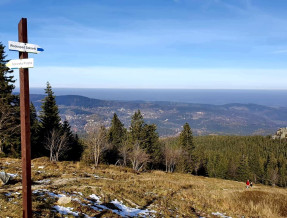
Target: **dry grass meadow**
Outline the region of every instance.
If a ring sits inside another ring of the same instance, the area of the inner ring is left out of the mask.
[[[154,171],[137,174],[130,169],[116,166],[107,166],[103,165],[96,168],[77,162],[63,162],[51,163],[45,158],[40,158],[32,161],[33,201],[33,209],[34,217],[120,217],[125,216],[136,217],[221,217],[227,216],[234,217],[287,217],[287,189],[254,184],[255,186],[247,190],[244,183],[240,182],[195,176],[177,173],[169,174],[159,171]],[[1,170],[16,175],[9,184],[0,187],[0,217],[22,217],[21,178],[21,160],[16,159],[0,158],[0,164]],[[141,214],[132,213],[124,215],[120,213],[120,209],[112,203],[115,199],[127,208],[146,210],[151,213]],[[61,194],[71,197],[71,201],[65,205],[59,205],[58,199]],[[70,209],[70,213],[61,213],[60,206]],[[96,195],[100,197],[100,201],[92,197]]]

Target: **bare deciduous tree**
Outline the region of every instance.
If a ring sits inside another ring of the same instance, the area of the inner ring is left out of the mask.
[[[272,169],[270,173],[270,181],[272,186],[275,186],[278,181],[279,177],[278,171],[278,167],[275,167],[275,169]]]
[[[127,166],[127,164],[128,154],[131,149],[131,147],[128,143],[128,142],[125,141],[121,147],[119,149],[120,156],[122,157],[123,165],[123,166]]]
[[[68,143],[68,138],[66,133],[62,134],[61,133],[61,132],[55,129],[54,128],[51,132],[50,136],[46,138],[45,148],[50,152],[50,161],[59,161],[59,158],[69,150]]]
[[[181,147],[173,147],[168,144],[165,144],[164,150],[165,162],[166,168],[166,172],[173,172],[177,163],[181,157],[183,152]]]
[[[128,158],[131,162],[133,169],[138,172],[138,171],[142,170],[147,163],[148,163],[150,158],[148,154],[142,149],[140,147],[138,142],[136,142],[133,148],[128,155]]]
[[[86,142],[89,149],[92,152],[94,161],[95,167],[97,167],[99,163],[100,156],[109,146],[109,144],[107,138],[107,134],[106,130],[104,126],[99,127],[101,128],[94,128],[93,131],[90,131],[87,139]]]

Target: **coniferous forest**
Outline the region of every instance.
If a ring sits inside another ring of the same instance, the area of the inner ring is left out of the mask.
[[[176,137],[160,138],[158,134],[156,125],[146,123],[140,110],[135,111],[132,117],[130,126],[126,128],[115,113],[111,120],[110,126],[101,125],[88,129],[86,134],[80,138],[72,131],[68,121],[61,120],[52,88],[48,81],[45,91],[46,96],[42,101],[41,110],[37,112],[32,102],[30,108],[32,158],[45,156],[49,157],[50,161],[62,161],[66,160],[79,161],[92,165],[107,164],[119,165],[129,167],[138,172],[146,170],[162,170],[169,173],[176,172],[241,181],[249,179],[257,183],[287,187],[287,140],[274,140],[269,136],[193,136],[192,131],[188,123],[184,123],[180,135]],[[7,61],[4,50],[4,46],[0,42],[0,156],[5,157],[21,157],[19,96],[13,94],[15,80],[13,78],[12,71],[4,66]]]

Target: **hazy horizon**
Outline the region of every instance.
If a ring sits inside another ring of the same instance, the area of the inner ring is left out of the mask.
[[[218,105],[234,103],[249,104],[256,104],[275,107],[279,106],[282,107],[287,107],[287,102],[283,100],[287,98],[287,90],[232,90],[223,89],[219,90],[209,89],[122,89],[82,88],[53,88],[55,95],[79,95],[91,98],[106,100],[135,101],[161,101],[178,102],[189,103],[212,104]],[[45,94],[44,88],[30,88],[30,94]],[[20,91],[17,87],[14,92]]]
[[[212,88],[208,89],[209,88],[201,88],[203,89],[197,88],[118,88],[114,87],[109,88],[109,87],[104,88],[88,87],[82,88],[84,87],[56,87],[52,86],[52,89],[108,89],[127,90],[233,90],[252,91],[257,91],[255,90],[262,91],[287,91],[287,87],[286,89],[263,89],[257,88],[259,89],[243,89],[233,88],[235,89],[227,88],[220,88],[216,89]],[[46,89],[46,86],[42,86],[38,87],[37,86],[33,87],[30,86],[31,89]],[[15,87],[15,90],[19,90],[19,87]]]

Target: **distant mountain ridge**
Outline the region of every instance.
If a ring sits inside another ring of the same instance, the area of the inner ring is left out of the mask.
[[[137,109],[141,110],[147,123],[155,123],[158,127],[158,131],[161,136],[175,135],[179,133],[183,124],[188,122],[196,135],[220,134],[221,135],[250,135],[259,134],[261,135],[272,134],[280,127],[287,126],[287,108],[283,107],[271,107],[254,104],[240,104],[238,103],[219,105],[188,103],[162,102],[158,101],[154,102],[136,101],[110,101],[95,99],[77,95],[64,95],[60,96],[56,96],[56,100],[59,107],[62,119],[68,119],[75,131],[83,131],[89,127],[100,123],[109,126],[113,113],[117,113],[122,122],[128,127],[130,123],[131,116]],[[36,94],[31,94],[29,97],[39,111],[44,95]]]
[[[203,104],[222,105],[232,103],[240,103],[245,104],[252,103],[260,105],[275,107],[276,106],[287,107],[287,101],[283,101],[287,98],[287,90],[263,90],[227,89],[116,89],[84,88],[52,88],[56,96],[69,95],[77,95],[84,96],[89,98],[107,100],[135,101],[139,100],[146,101],[160,101],[177,102],[196,103]],[[30,87],[30,94],[45,94],[44,88],[36,88]],[[15,88],[15,92],[19,92],[19,88]]]

